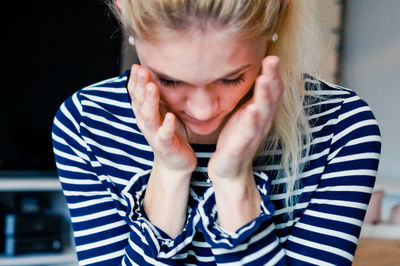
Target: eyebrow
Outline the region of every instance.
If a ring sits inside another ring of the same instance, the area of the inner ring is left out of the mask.
[[[176,82],[180,82],[187,83],[187,82],[176,79],[153,69],[153,68],[147,66],[147,68],[160,77],[164,79],[171,80]],[[244,65],[235,70],[228,73],[222,76],[222,78],[229,77],[234,75],[250,67],[252,65],[250,64],[246,64],[248,65]]]

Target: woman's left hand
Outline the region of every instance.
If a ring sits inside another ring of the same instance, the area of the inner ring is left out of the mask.
[[[262,63],[262,72],[256,79],[253,96],[231,116],[222,130],[219,136],[216,149],[209,162],[208,167],[208,173],[213,183],[223,181],[223,183],[230,182],[234,180],[246,178],[253,176],[252,171],[252,162],[263,140],[270,130],[281,97],[284,91],[284,85],[280,76],[279,63],[279,58],[276,56],[267,56]]]

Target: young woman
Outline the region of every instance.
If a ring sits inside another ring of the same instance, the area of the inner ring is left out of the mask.
[[[207,0],[121,0],[115,2],[115,12],[134,42],[141,63],[122,75],[93,85],[78,91],[62,105],[54,120],[53,141],[59,175],[71,214],[79,264],[118,265],[202,265],[229,264],[242,265],[351,264],[378,167],[380,148],[380,138],[378,125],[368,105],[351,90],[320,81],[305,73],[307,63],[318,51],[311,49],[316,42],[306,1],[261,0],[253,1]]]

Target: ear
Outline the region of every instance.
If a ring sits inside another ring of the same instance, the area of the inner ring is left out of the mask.
[[[122,5],[121,0],[112,0],[114,1],[110,1],[110,5],[114,15],[120,19],[122,18]]]
[[[122,7],[121,0],[114,0],[114,4],[116,8],[115,9],[120,15],[122,12]]]

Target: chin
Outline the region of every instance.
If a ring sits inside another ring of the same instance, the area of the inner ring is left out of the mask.
[[[204,143],[202,144],[211,143],[216,143],[219,135],[220,129],[220,125],[222,124],[212,125],[200,125],[202,126],[196,125],[186,124],[186,126],[189,138],[189,141],[195,143]]]
[[[206,136],[214,133],[219,130],[219,125],[213,126],[215,125],[200,125],[202,126],[194,125],[190,125],[190,123],[187,127],[188,131],[198,135]]]
[[[183,117],[182,122],[186,128],[188,133],[189,139],[195,140],[195,142],[202,143],[215,143],[218,139],[219,134],[224,125],[226,120],[230,116],[219,115],[213,119],[206,121],[202,122],[194,120],[189,117]]]

